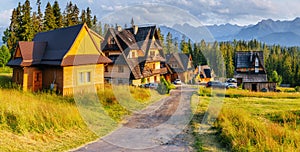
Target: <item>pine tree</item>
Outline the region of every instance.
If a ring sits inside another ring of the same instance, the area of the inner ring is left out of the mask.
[[[72,19],[73,10],[73,6],[72,2],[69,2],[69,4],[68,2],[65,10],[64,13],[63,21],[64,19],[64,26],[66,27],[74,25]]]
[[[31,9],[33,8],[31,8],[29,0],[26,0],[24,4],[23,3],[21,13],[22,21],[20,25],[20,40],[23,41],[31,41],[33,39],[34,35],[33,24],[32,25],[31,14]]]
[[[95,14],[92,21],[92,25],[95,26],[96,25],[98,21],[96,16]]]
[[[79,9],[76,4],[73,6],[71,17],[72,15],[72,25],[76,25],[80,23],[79,20],[79,11],[80,13]]]
[[[87,7],[86,12],[86,23],[89,28],[92,27],[92,23],[93,25],[92,20],[91,11],[89,7]]]
[[[45,31],[52,30],[58,27],[56,25],[55,22],[55,18],[52,7],[50,3],[51,2],[48,2],[45,10],[44,21],[44,29]]]
[[[81,12],[80,20],[81,18],[81,23],[86,23],[86,12],[87,11],[83,10]]]
[[[172,35],[169,31],[167,34],[166,41],[166,51],[165,51],[167,54],[172,53],[174,48],[173,45]]]
[[[33,35],[34,35],[39,32],[41,32],[40,25],[40,21],[37,13],[35,12],[33,12],[32,19],[32,21],[34,33]]]
[[[17,43],[18,40],[19,42],[20,25],[19,23],[21,22],[21,3],[18,3],[18,7],[14,9],[13,10],[11,18],[11,22],[9,28],[8,28],[4,31],[3,42],[7,44],[8,49],[12,52],[15,50]]]
[[[188,46],[188,51],[189,49],[188,53],[191,54],[192,54],[193,50],[191,42],[191,39],[189,39],[187,44]]]
[[[40,0],[37,0],[37,3],[36,4],[38,8],[38,11],[36,15],[37,21],[36,21],[38,24],[38,29],[35,30],[38,32],[42,31],[43,27],[43,14],[41,10],[41,4]]]
[[[185,34],[184,36],[183,34],[182,39],[180,45],[181,52],[184,53],[189,53],[188,45],[187,44],[185,40],[186,38]]]
[[[55,20],[56,28],[60,28],[63,27],[63,22],[61,10],[57,1],[55,1],[52,7],[54,18],[55,16]]]

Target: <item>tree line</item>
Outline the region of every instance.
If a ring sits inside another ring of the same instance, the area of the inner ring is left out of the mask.
[[[83,23],[86,23],[88,27],[93,28],[97,31],[103,33],[97,27],[97,17],[92,15],[92,10],[88,7],[80,11],[76,4],[73,4],[70,0],[67,4],[63,12],[60,7],[58,2],[56,0],[52,5],[49,1],[47,4],[44,13],[42,12],[41,7],[41,0],[37,0],[36,4],[37,6],[37,10],[32,12],[32,8],[29,0],[26,0],[23,5],[19,2],[17,7],[13,9],[11,17],[11,21],[9,27],[4,31],[4,35],[2,39],[3,41],[11,52],[15,49],[18,41],[31,41],[36,33],[40,32],[47,31],[59,28],[66,27]]]
[[[164,51],[165,53],[180,52],[192,55],[194,66],[204,65],[209,64],[214,71],[217,76],[222,77],[232,78],[234,76],[235,66],[235,53],[238,51],[263,51],[264,55],[264,63],[269,82],[276,82],[279,84],[289,84],[292,86],[300,86],[300,47],[296,46],[291,47],[287,47],[278,45],[268,45],[257,40],[256,39],[248,41],[242,40],[234,40],[231,42],[218,42],[208,43],[203,40],[200,42],[193,43],[191,40],[183,36],[179,44],[176,39],[173,39],[171,33],[167,33],[165,37],[161,35],[162,39],[161,43],[163,44]]]

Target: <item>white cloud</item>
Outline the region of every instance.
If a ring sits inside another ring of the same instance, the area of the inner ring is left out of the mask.
[[[10,10],[4,10],[0,12],[0,26],[8,26],[9,25],[12,11],[12,9],[8,9]]]
[[[90,4],[94,2],[93,0],[88,0],[88,4],[89,2]]]

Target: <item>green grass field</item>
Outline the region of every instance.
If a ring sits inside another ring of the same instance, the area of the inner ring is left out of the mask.
[[[236,89],[231,89],[226,91],[221,112],[213,126],[217,129],[218,141],[225,147],[226,147],[232,151],[300,151],[300,93],[295,93],[283,92],[277,93],[271,92],[265,93],[257,92],[252,92]],[[210,89],[202,88],[199,91],[200,99],[200,103],[195,109],[195,117],[203,115],[207,108],[207,107],[211,100]],[[200,125],[200,122],[194,119],[193,125],[197,130]],[[198,141],[198,145],[201,145],[201,141]]]
[[[75,148],[86,143],[94,140],[114,130],[123,117],[132,114],[129,110],[120,105],[118,101],[115,97],[111,87],[106,86],[104,91],[98,92],[99,101],[103,106],[105,112],[116,123],[113,125],[104,120],[100,122],[102,126],[97,126],[97,132],[89,130],[94,126],[87,126],[80,113],[76,103],[72,97],[63,97],[58,95],[47,93],[39,93],[23,92],[16,86],[9,83],[11,74],[0,74],[0,142],[0,151],[63,151]],[[152,103],[160,98],[164,97],[153,90],[130,87],[129,90],[133,100],[137,101],[139,106],[134,108],[143,108]],[[94,109],[84,109],[87,115],[95,117],[100,118],[99,113],[95,112]]]

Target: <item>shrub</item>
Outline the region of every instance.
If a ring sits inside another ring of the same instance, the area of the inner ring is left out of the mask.
[[[296,86],[295,89],[296,92],[300,92],[300,86]]]
[[[162,83],[158,84],[157,91],[161,94],[167,94],[169,93],[171,89],[175,89],[175,86],[170,83],[171,82],[166,81],[166,80],[163,76],[162,78],[161,76],[160,81]]]

